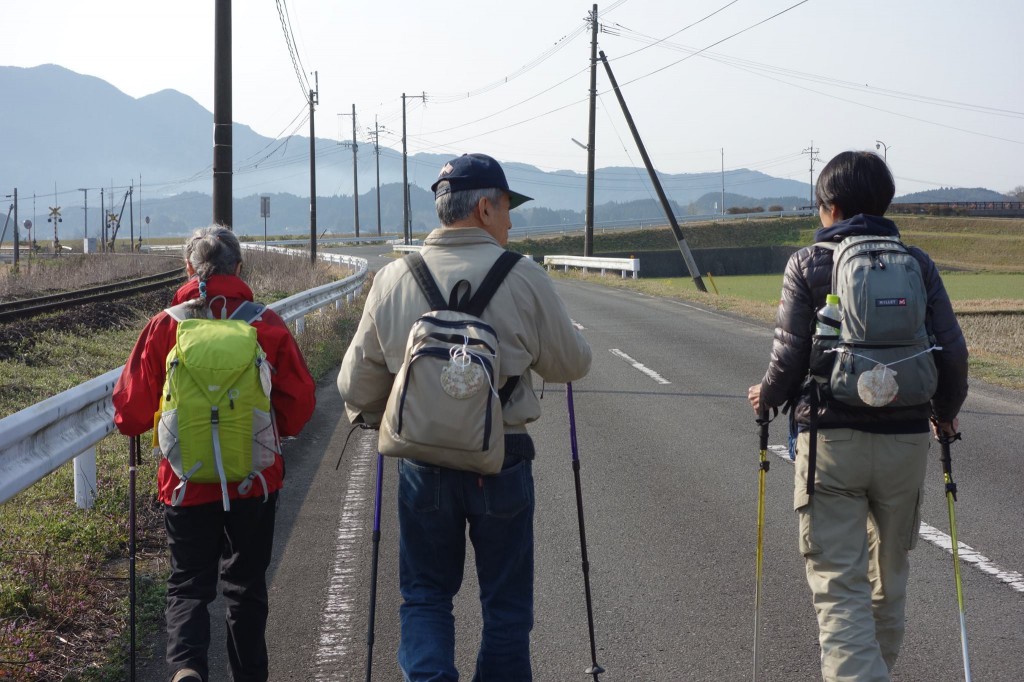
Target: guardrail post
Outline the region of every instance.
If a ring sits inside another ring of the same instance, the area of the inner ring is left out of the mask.
[[[96,447],[92,447],[73,459],[75,496],[76,505],[81,509],[91,509],[96,496]]]
[[[296,336],[300,335],[304,333],[305,325],[305,317],[303,316],[295,319],[295,330]]]

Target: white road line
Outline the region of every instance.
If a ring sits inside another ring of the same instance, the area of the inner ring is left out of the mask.
[[[579,323],[572,319],[571,318],[571,322],[574,327],[579,330],[586,330],[586,327],[585,327]]]
[[[371,462],[376,463],[375,438],[367,437],[356,440],[357,451],[343,504],[335,544],[334,562],[329,580],[328,595],[321,618],[314,669],[317,682],[336,681],[339,670],[343,670],[344,659],[351,653],[355,638],[353,631],[356,604],[355,587],[360,570],[359,561],[356,550],[357,538],[364,533],[369,499],[365,493]]]
[[[1020,593],[1024,593],[1024,575],[1018,572],[1003,569],[975,550],[962,542],[958,542],[958,552],[961,560],[972,565],[979,570],[994,577]],[[919,535],[926,540],[952,554],[952,540],[950,536],[922,521]]]
[[[658,373],[642,364],[625,353],[618,349],[610,349],[611,353],[623,359],[634,367],[650,377],[660,384],[666,385],[672,383],[662,377]]]
[[[962,561],[993,577],[1019,593],[1024,593],[1024,576],[1020,572],[1003,569],[976,550],[962,542],[958,542],[958,555]],[[922,521],[920,527],[919,536],[928,542],[952,554],[952,539],[949,535]],[[789,458],[787,445],[770,445],[768,449],[786,461],[792,463]]]

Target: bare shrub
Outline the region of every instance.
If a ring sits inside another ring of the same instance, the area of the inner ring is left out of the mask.
[[[256,250],[245,250],[243,254],[243,262],[242,277],[252,289],[257,300],[268,302],[335,281],[349,274],[348,269],[318,261],[315,265],[310,263],[308,255],[301,252],[292,255]]]

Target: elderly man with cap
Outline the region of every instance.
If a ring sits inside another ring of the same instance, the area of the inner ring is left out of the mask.
[[[501,472],[491,476],[423,464],[413,459],[399,459],[400,587],[402,595],[399,661],[406,681],[455,681],[453,600],[463,581],[467,524],[474,549],[483,618],[483,630],[473,680],[526,682],[532,679],[528,638],[533,624],[534,547],[533,538],[534,494],[532,463],[536,452],[525,425],[541,417],[541,407],[532,382],[534,372],[547,381],[560,383],[582,378],[590,368],[591,348],[575,328],[544,269],[524,257],[514,264],[480,317],[495,329],[501,345],[500,386],[508,397],[503,403],[505,458]],[[444,295],[464,279],[475,289],[504,250],[511,225],[510,211],[530,198],[510,190],[502,168],[491,156],[469,153],[446,163],[433,186],[440,226],[427,236],[420,254]],[[337,382],[350,420],[379,426],[396,371],[402,364],[407,337],[415,320],[431,309],[405,260],[387,265],[377,274],[367,298],[360,324],[346,353]]]

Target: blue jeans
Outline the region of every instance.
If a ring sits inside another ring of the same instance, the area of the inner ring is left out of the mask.
[[[454,661],[455,632],[452,602],[462,583],[465,558],[467,521],[475,555],[484,627],[473,682],[529,682],[532,678],[528,637],[533,625],[534,550],[533,545],[534,489],[531,460],[522,460],[509,464],[498,474],[489,476],[426,465],[410,460],[399,461],[400,585],[403,603],[400,609],[401,635],[398,657],[406,682],[438,682],[459,680]]]

